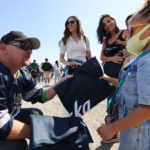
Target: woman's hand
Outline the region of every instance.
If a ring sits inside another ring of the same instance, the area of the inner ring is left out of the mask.
[[[126,41],[122,41],[118,39],[118,40],[115,41],[116,44],[118,44],[126,46],[127,41],[126,43]]]
[[[120,54],[117,54],[112,57],[110,57],[112,62],[116,63],[121,64],[123,60],[123,58],[124,57],[120,56]]]
[[[76,62],[68,62],[68,65],[72,67],[73,70],[74,68],[78,67],[78,63]]]
[[[107,81],[111,83],[116,87],[117,87],[118,81],[118,79],[117,78],[113,78],[108,76],[105,74],[102,76],[98,78],[101,79],[102,79]]]
[[[62,79],[62,81],[72,78],[73,78],[74,75],[66,75],[68,76],[64,76]]]
[[[122,51],[121,51],[124,56],[130,56],[131,54],[125,49]]]
[[[104,141],[110,140],[112,138],[117,134],[113,128],[111,123],[109,124],[102,124],[97,130],[98,133]]]

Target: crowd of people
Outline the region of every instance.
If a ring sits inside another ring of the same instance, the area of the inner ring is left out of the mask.
[[[119,150],[150,150],[150,135],[149,131],[150,125],[150,107],[150,93],[149,91],[150,71],[149,67],[150,55],[150,0],[146,0],[140,10],[128,16],[125,21],[126,23],[127,29],[120,29],[117,25],[116,20],[109,14],[101,15],[96,32],[98,41],[102,45],[102,49],[100,53],[100,59],[102,63],[104,74],[97,79],[100,81],[104,80],[111,85],[111,94],[107,96],[107,116],[104,116],[105,124],[100,125],[96,132],[101,136],[103,143],[120,142]],[[89,39],[84,34],[81,24],[81,22],[77,16],[71,16],[66,19],[65,26],[64,35],[59,43],[60,51],[60,62],[65,66],[64,70],[58,60],[56,60],[54,66],[49,62],[48,58],[45,58],[45,62],[38,64],[35,59],[31,64],[30,59],[33,50],[40,48],[40,42],[38,38],[32,38],[28,37],[23,33],[19,31],[12,31],[3,36],[0,41],[0,123],[0,148],[8,150],[12,148],[9,142],[14,142],[17,147],[13,149],[28,149],[28,145],[25,139],[30,139],[31,133],[31,125],[30,118],[31,114],[38,115],[43,115],[42,111],[36,108],[21,108],[22,104],[22,100],[28,101],[34,104],[37,102],[44,103],[52,99],[57,93],[57,86],[72,79],[76,77],[75,72],[78,70],[92,58]],[[54,76],[54,85],[46,88],[42,88],[38,86],[37,82],[44,81],[46,86],[49,86],[53,74]],[[70,113],[66,117],[71,117]],[[102,95],[101,90],[98,94]]]
[[[56,84],[56,81],[60,80],[62,77],[64,73],[64,70],[62,66],[58,61],[58,60],[55,61],[55,65],[52,65],[48,60],[48,58],[45,58],[45,62],[43,62],[39,64],[37,63],[35,59],[34,59],[32,63],[31,63],[26,67],[29,71],[34,80],[38,82],[38,83],[43,82],[46,84],[43,86],[50,86],[50,84],[51,78],[52,80],[54,75],[54,81]]]

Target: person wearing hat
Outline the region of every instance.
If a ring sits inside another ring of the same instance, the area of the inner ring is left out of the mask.
[[[46,90],[43,89],[37,86],[36,83],[31,76],[27,69],[22,68],[29,65],[31,55],[33,50],[40,48],[40,41],[36,38],[28,37],[21,32],[17,31],[12,31],[2,37],[0,43],[0,146],[2,150],[8,149],[12,149],[23,150],[28,148],[25,142],[25,138],[30,138],[30,120],[29,118],[30,114],[38,114],[42,115],[42,113],[39,109],[31,108],[23,109],[21,108],[22,100],[28,101],[32,103],[40,102],[43,103],[53,98],[56,94],[54,88],[56,85],[65,80],[73,76],[67,76],[65,77],[54,85]]]

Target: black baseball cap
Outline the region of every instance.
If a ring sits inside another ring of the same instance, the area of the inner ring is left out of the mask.
[[[16,31],[12,31],[2,37],[0,43],[5,43],[6,44],[10,42],[11,41],[16,41],[29,40],[31,43],[31,48],[34,49],[38,49],[40,47],[40,43],[39,39],[32,37],[28,37],[22,32]]]

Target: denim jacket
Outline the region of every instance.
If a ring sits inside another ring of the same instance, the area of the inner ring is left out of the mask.
[[[142,57],[136,62],[134,64],[128,73],[122,85],[117,94],[116,98],[119,104],[119,119],[122,118],[130,113],[135,110],[138,106],[143,105],[150,105],[150,52],[148,53]],[[147,121],[130,129],[121,132],[120,137],[121,141],[119,150],[150,150],[150,120]],[[120,72],[120,77],[125,69],[126,70],[128,66],[122,70],[122,72]],[[150,49],[147,49],[147,50],[142,53],[145,53],[146,51],[150,51]],[[138,120],[138,115],[137,118]]]

